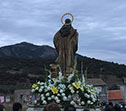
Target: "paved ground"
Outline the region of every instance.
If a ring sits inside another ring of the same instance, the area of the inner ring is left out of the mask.
[[[12,109],[12,105],[14,104],[4,104],[6,110],[4,111],[14,111]],[[23,105],[23,110],[21,111],[26,111],[28,107],[29,106]]]
[[[42,108],[28,108],[28,106],[27,105],[23,105],[23,110],[21,111],[42,111]],[[14,104],[4,104],[4,105],[6,109],[6,111],[14,111],[12,109],[12,105]],[[98,107],[97,109],[93,110],[95,109],[91,109],[90,111],[101,111]],[[77,109],[77,111],[83,111],[83,109]],[[62,109],[62,111],[63,111],[63,110]]]

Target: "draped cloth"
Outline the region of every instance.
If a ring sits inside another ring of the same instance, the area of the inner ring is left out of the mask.
[[[66,28],[65,31],[67,33],[64,33],[64,30],[61,30],[66,27],[65,25],[55,34],[54,39],[54,45],[58,54],[58,56],[55,62],[60,65],[63,75],[64,75],[72,73],[75,62],[75,55],[78,48],[78,33],[76,29],[75,29],[71,26],[67,26],[69,29]]]

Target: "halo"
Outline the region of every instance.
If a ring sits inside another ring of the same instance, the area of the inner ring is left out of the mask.
[[[61,23],[64,25],[68,25],[72,24],[72,23],[74,19],[73,15],[70,13],[65,13],[61,18]],[[69,23],[65,24],[63,21],[63,17],[67,15],[70,15],[72,17],[72,21]]]

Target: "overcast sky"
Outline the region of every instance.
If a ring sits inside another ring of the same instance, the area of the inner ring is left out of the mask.
[[[116,62],[122,64],[126,64],[126,0],[0,0],[0,47],[25,41],[40,45],[48,45],[53,46],[53,39],[54,35],[59,29],[62,25],[60,21],[61,17],[64,13],[69,12],[73,14],[74,18],[73,27],[77,29],[79,34],[79,49],[78,51],[81,55],[112,62]]]

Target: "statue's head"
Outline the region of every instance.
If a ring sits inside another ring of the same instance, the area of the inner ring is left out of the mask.
[[[65,22],[65,24],[68,24],[72,21],[70,19],[66,19]]]
[[[69,19],[67,19],[66,18],[65,23],[61,29],[60,28],[60,33],[62,37],[65,37],[69,35],[70,33],[71,28],[72,28],[71,24],[71,20]],[[65,25],[68,24],[70,25]]]

